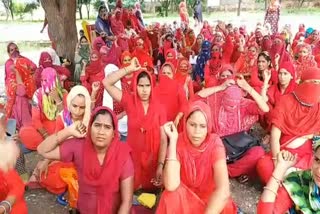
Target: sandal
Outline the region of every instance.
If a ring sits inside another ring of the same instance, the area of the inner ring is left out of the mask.
[[[67,193],[65,192],[57,196],[57,201],[60,205],[65,206],[69,205],[68,204],[67,198],[66,200],[64,197],[64,195]]]
[[[249,178],[247,175],[242,175],[237,178],[237,179],[239,183],[243,184],[248,182]]]

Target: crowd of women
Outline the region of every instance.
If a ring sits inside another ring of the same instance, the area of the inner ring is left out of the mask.
[[[189,25],[187,15],[181,12],[181,24],[156,23],[145,26],[139,4],[133,9],[123,8],[121,1],[117,1],[116,10],[108,14],[105,7],[100,7],[96,23],[97,38],[89,38],[82,35],[75,49],[75,70],[71,73],[66,62],[60,62],[54,50],[49,49],[41,53],[38,66],[21,54],[16,43],[8,43],[7,50],[9,57],[5,66],[5,80],[8,100],[0,115],[0,213],[24,214],[28,211],[23,197],[26,185],[29,189],[43,188],[56,195],[59,203],[65,205],[82,214],[129,213],[211,213],[243,213],[230,196],[229,178],[236,178],[241,183],[259,179],[264,186],[256,213],[320,213],[320,142],[317,136],[320,129],[320,31],[300,25],[295,37],[288,24],[278,32],[279,6],[276,1],[272,1],[263,24],[258,23],[253,33],[247,32],[246,26],[236,26],[219,21],[215,26],[205,20],[198,36]],[[262,141],[264,145],[256,144],[247,149],[241,156],[230,162],[223,139],[229,136],[237,136],[236,141],[246,134],[248,135],[255,124],[260,124],[266,134]],[[38,163],[31,176],[24,183],[20,176],[27,172],[15,165],[23,165],[23,153],[37,151],[43,158]],[[186,10],[186,2],[181,2],[180,11]],[[195,57],[196,64],[190,63]]]

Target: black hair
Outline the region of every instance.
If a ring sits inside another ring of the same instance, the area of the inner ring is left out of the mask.
[[[93,115],[92,123],[95,121],[99,114],[100,115],[109,115],[112,121],[112,126],[115,131],[115,125],[112,114],[107,110],[105,109],[101,109],[97,111],[95,115]]]
[[[102,9],[106,9],[105,10],[107,9],[105,5],[101,5],[98,10],[98,13],[100,13]]]
[[[80,33],[84,33],[84,30],[82,29],[79,30]]]
[[[140,73],[139,74],[137,77],[137,83],[136,84],[138,85],[140,79],[146,77],[147,77],[151,84],[151,80],[149,74],[145,71],[143,71]]]
[[[126,25],[126,26],[130,26],[131,28],[132,25],[131,20],[127,20]]]
[[[272,64],[271,61],[272,63],[271,57],[267,51],[263,51],[259,53],[258,56],[258,60],[262,55],[263,58],[267,60],[267,62],[270,62],[269,68],[272,68]]]

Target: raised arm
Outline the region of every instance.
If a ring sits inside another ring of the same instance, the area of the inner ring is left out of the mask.
[[[238,77],[237,82],[238,86],[240,87],[248,93],[255,101],[260,109],[265,113],[269,112],[269,107],[267,103],[260,94],[255,91],[247,82],[242,75]]]
[[[139,70],[141,67],[137,58],[133,58],[130,65],[124,68],[110,74],[104,78],[103,83],[104,87],[108,92],[112,98],[118,102],[120,102],[122,98],[122,91],[114,85],[121,79],[121,78],[127,75]]]
[[[59,160],[60,158],[60,149],[59,147],[62,142],[71,137],[81,138],[85,136],[86,132],[86,127],[80,122],[75,122],[70,126],[46,138],[37,148],[38,153],[43,156],[43,157],[48,159]]]
[[[228,87],[235,84],[235,81],[231,79],[227,80],[222,84],[217,86],[215,86],[211,87],[202,89],[202,90],[197,93],[200,97],[205,98],[213,94],[224,90]]]
[[[177,130],[174,125],[173,122],[169,122],[164,125],[164,130],[166,134],[169,138],[169,142],[167,159],[166,159],[163,178],[164,186],[167,191],[174,191],[179,187],[180,183],[180,168],[181,166],[176,154],[177,152],[176,146],[177,147],[178,134]]]

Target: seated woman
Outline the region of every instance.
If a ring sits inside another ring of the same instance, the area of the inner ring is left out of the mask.
[[[92,101],[95,102],[95,107],[102,106],[103,92],[104,91],[101,82],[105,76],[104,73],[104,69],[99,52],[95,51],[92,51],[90,57],[90,63],[88,64],[84,64],[82,72],[80,76],[80,78],[82,85],[88,89],[89,93],[93,93],[92,87],[93,83],[97,82],[101,83],[99,85],[99,90],[95,93],[97,94],[91,94],[97,99]]]
[[[300,169],[307,169],[311,166],[312,158],[312,143],[310,139],[320,130],[320,123],[318,119],[320,116],[319,104],[320,88],[319,81],[320,83],[320,70],[317,68],[311,68],[306,72],[302,74],[302,83],[296,87],[292,93],[282,96],[269,116],[271,127],[271,137],[270,142],[271,148],[271,152],[260,159],[257,165],[257,171],[263,183],[267,183],[271,176],[276,164],[276,157],[281,150],[286,150],[298,155],[298,159],[294,167]]]
[[[79,121],[83,123],[87,127],[90,118],[91,110],[91,98],[86,88],[79,85],[72,88],[66,99],[67,103],[66,108],[57,116],[55,133],[47,137],[44,141],[47,142],[47,141],[51,142],[56,140],[56,133],[72,125],[74,122]],[[40,185],[40,187],[46,188],[50,192],[56,194],[60,194],[66,191],[67,185],[60,177],[60,168],[73,168],[73,164],[68,163],[64,163],[56,161],[46,159],[39,162],[34,170],[33,175],[30,179],[28,186],[31,188],[36,187],[36,185]]]
[[[13,214],[27,214],[28,212],[27,205],[24,199],[25,186],[18,174],[14,169],[15,163],[19,155],[19,150],[15,144],[11,142],[1,141],[0,144],[0,213],[4,214],[8,213]]]
[[[164,106],[167,113],[167,121],[173,121],[177,128],[180,121],[183,116],[184,109],[187,104],[187,99],[184,92],[183,88],[174,78],[175,74],[174,70],[174,66],[170,63],[165,63],[160,71],[159,76],[159,82],[155,89],[155,95],[162,105]]]
[[[223,57],[221,45],[214,43],[211,48],[211,56],[210,60],[206,63],[204,71],[204,73],[205,87],[209,87],[214,86],[216,82],[217,76],[219,72],[222,67],[223,62],[222,55]]]
[[[192,68],[187,58],[181,58],[178,60],[175,78],[181,86],[183,86],[187,99],[189,100],[193,98],[194,94],[193,84],[192,79],[190,73],[192,72]]]
[[[291,213],[319,213],[320,210],[318,193],[320,185],[319,175],[320,159],[320,147],[319,142],[316,142],[314,146],[314,156],[311,168],[301,171],[294,171],[287,175],[287,172],[297,163],[297,156],[287,151],[282,151],[278,153],[276,165],[271,177],[264,189],[257,207],[257,213],[260,214],[287,213],[289,209]]]
[[[116,117],[112,111],[105,107],[99,107],[93,112],[87,129],[85,125],[79,121],[56,133],[56,140],[52,141],[44,141],[38,146],[38,151],[44,158],[74,163],[79,177],[79,197],[77,207],[80,213],[95,213],[99,214],[112,213],[129,213],[131,208],[133,193],[133,178],[134,170],[129,148],[127,144],[120,143],[118,134],[116,130],[117,125],[117,121]]]
[[[58,115],[63,109],[63,105],[64,97],[66,93],[60,84],[56,71],[52,68],[45,68],[42,72],[41,77],[42,81],[41,84],[41,88],[37,89],[33,97],[33,101],[35,104],[32,108],[32,125],[22,127],[19,132],[20,139],[26,148],[32,150],[36,150],[37,146],[46,138],[51,134],[53,134],[56,130],[56,119]]]
[[[227,79],[218,86],[204,89],[197,94],[202,98],[205,98],[212,111],[213,131],[221,137],[245,131],[249,131],[253,124],[258,121],[259,116],[269,111],[269,108],[267,104],[263,99],[246,81],[241,75],[236,81],[232,79]],[[228,164],[228,170],[230,177],[240,177],[240,182],[244,182],[248,180],[248,175],[254,175],[256,164],[260,157],[264,155],[264,151],[262,147],[256,146],[248,150],[242,158],[231,164]],[[248,93],[254,100],[244,98],[244,92]],[[223,75],[226,71],[222,73]]]
[[[143,188],[141,189],[155,190],[161,183],[161,177],[165,158],[167,141],[162,127],[166,120],[166,114],[164,109],[160,104],[154,94],[153,84],[151,76],[148,72],[142,70],[138,61],[137,58],[133,58],[130,65],[124,68],[110,74],[103,80],[104,87],[115,101],[120,102],[128,116],[128,137],[127,142],[132,149],[132,153],[135,169],[135,190]],[[138,71],[135,75],[132,82],[133,93],[122,91],[114,85],[124,76]]]
[[[77,45],[75,53],[75,67],[74,76],[74,80],[76,84],[80,84],[80,77],[83,67],[83,63],[85,60],[86,64],[89,64],[91,47],[88,40],[85,36],[82,36],[80,39],[78,44]]]
[[[169,139],[168,153],[165,165],[163,179],[165,190],[161,197],[156,214],[166,214],[177,213],[181,214],[196,213],[219,213],[230,214],[237,213],[237,208],[231,199],[226,161],[225,149],[218,135],[212,133],[212,128],[210,108],[204,103],[199,101],[190,104],[189,108],[185,113],[185,118],[184,125],[185,129],[179,136],[173,122],[166,123],[164,127],[165,132]]]
[[[304,45],[299,45],[297,46],[298,58],[295,62],[296,69],[297,75],[297,82],[299,83],[302,73],[307,72],[310,67],[317,67],[317,61],[316,63],[315,58],[312,54],[312,48],[311,46],[307,44],[302,44]]]

